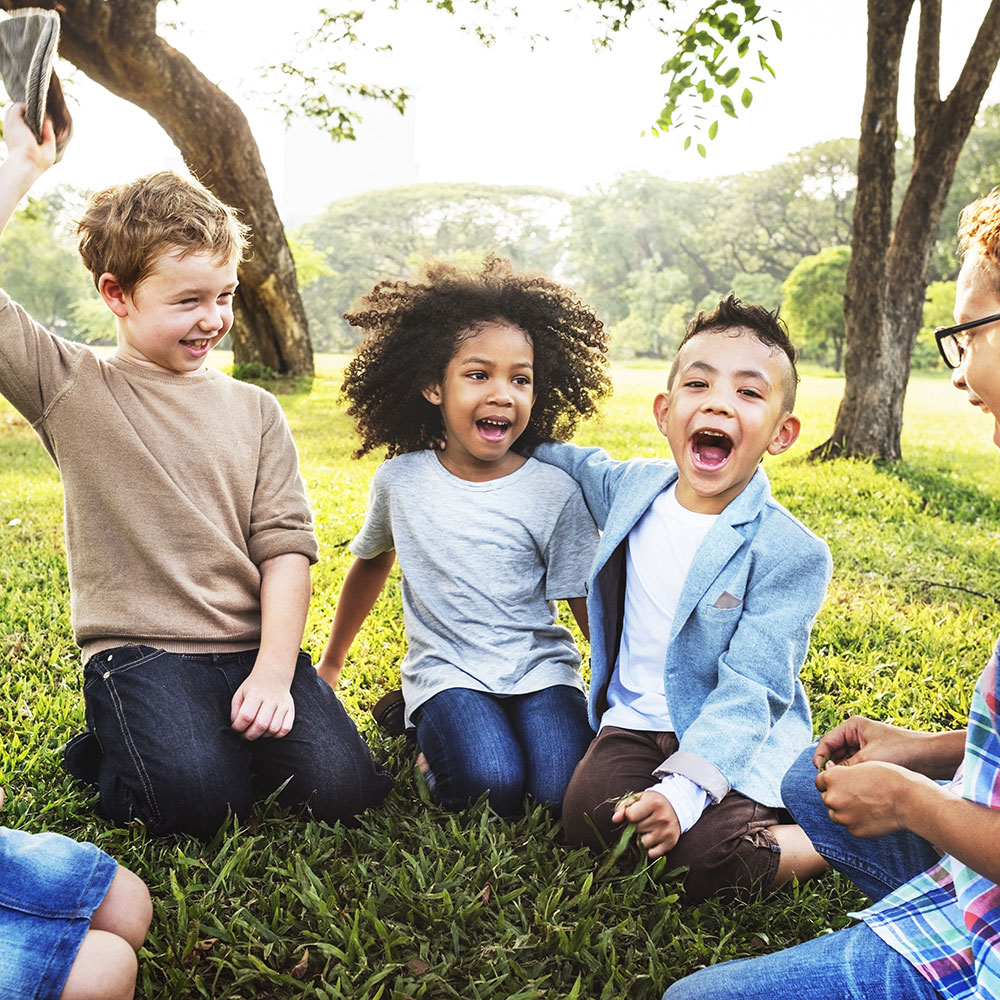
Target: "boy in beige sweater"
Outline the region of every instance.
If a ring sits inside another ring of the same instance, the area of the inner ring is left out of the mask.
[[[60,470],[65,496],[65,519],[73,628],[84,657],[84,691],[88,730],[67,748],[67,765],[76,776],[99,785],[101,813],[121,824],[140,818],[152,832],[212,836],[229,811],[245,818],[254,797],[282,787],[281,803],[307,803],[316,817],[334,822],[380,802],[391,786],[329,686],[319,680],[301,643],[311,588],[309,566],[317,558],[317,542],[289,428],[273,395],[202,366],[207,355],[232,326],[238,264],[246,248],[246,232],[233,213],[198,183],[163,172],[94,195],[79,226],[81,254],[117,324],[118,347],[105,361],[87,348],[49,334],[0,291],[0,392],[30,421]],[[0,167],[0,227],[5,226],[18,202],[55,159],[55,142],[48,121],[39,145],[23,121],[23,105],[10,107],[3,131],[9,154]]]

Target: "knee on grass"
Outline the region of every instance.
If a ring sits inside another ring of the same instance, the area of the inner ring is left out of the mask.
[[[108,931],[92,929],[85,935],[60,996],[60,1000],[129,1000],[133,997],[138,967],[135,951],[125,939]]]

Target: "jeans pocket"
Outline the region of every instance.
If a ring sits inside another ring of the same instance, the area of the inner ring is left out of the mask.
[[[107,649],[93,655],[84,666],[84,692],[94,683],[100,680],[107,680],[112,674],[138,666],[163,655],[164,651],[156,648],[142,645],[124,645]]]

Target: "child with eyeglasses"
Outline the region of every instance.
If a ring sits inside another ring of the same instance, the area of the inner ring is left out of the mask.
[[[714,965],[672,985],[663,1000],[741,996],[745,1000],[787,997],[791,981],[798,1000],[884,996],[924,1000],[997,1000],[1000,996],[1000,733],[1000,683],[996,650],[975,686],[967,730],[932,734],[912,731],[855,716],[831,731],[798,759],[782,781],[782,798],[819,853],[874,900],[858,924],[773,955]],[[936,331],[941,354],[953,370],[952,383],[967,393],[970,402],[995,417],[994,441],[1000,448],[1000,192],[999,188],[964,209],[958,230],[963,261],[957,284],[955,326]]]

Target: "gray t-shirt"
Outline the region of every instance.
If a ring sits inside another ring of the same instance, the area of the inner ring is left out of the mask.
[[[432,450],[399,455],[376,469],[365,523],[349,548],[356,557],[371,558],[394,547],[402,574],[402,594],[408,650],[400,669],[408,718],[424,702],[442,690],[459,687],[503,695],[524,694],[559,684],[583,689],[579,654],[568,630],[554,623],[555,600],[586,596],[586,583],[599,535],[576,482],[560,470],[531,459],[512,474],[489,482],[468,482],[449,473]]]

